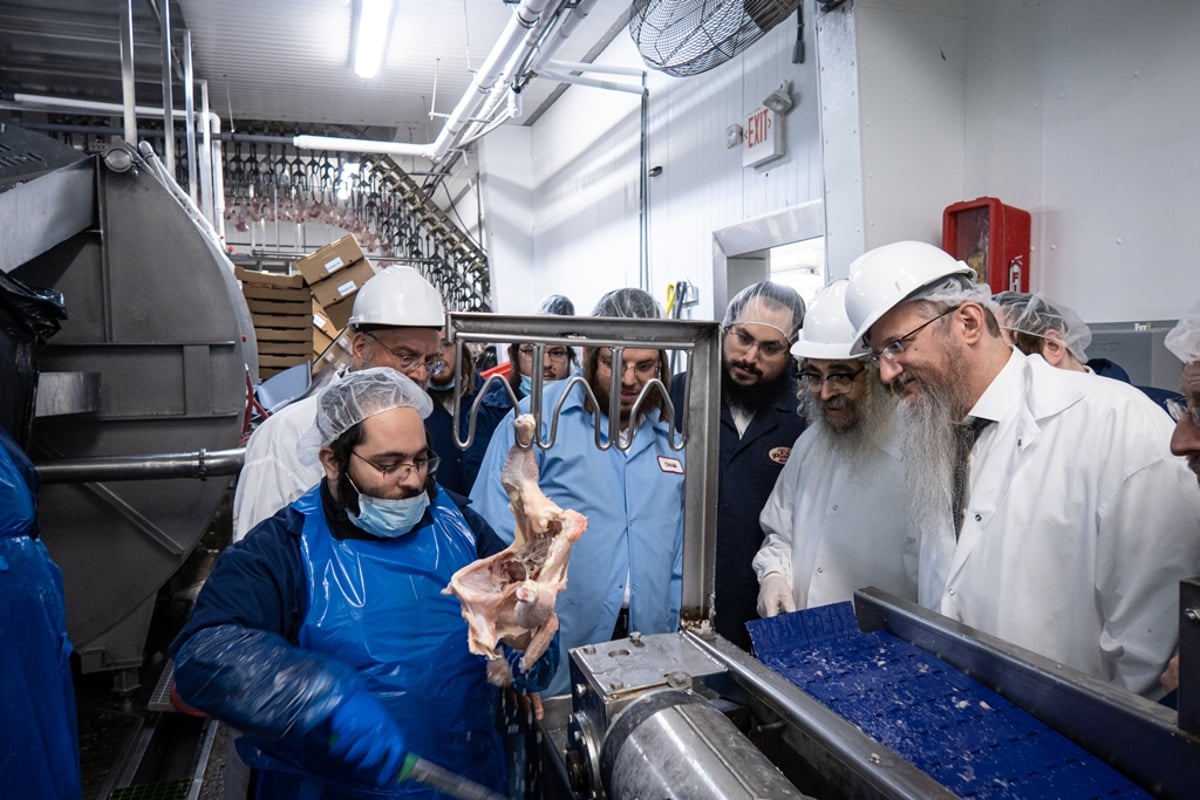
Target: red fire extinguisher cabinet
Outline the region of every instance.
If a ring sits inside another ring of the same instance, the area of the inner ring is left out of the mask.
[[[945,208],[943,215],[943,249],[956,258],[964,261],[975,269],[979,281],[988,284],[994,293],[1008,290],[1028,292],[1030,267],[1030,215],[1027,211],[1005,204],[993,197],[981,197],[974,200],[955,203]]]

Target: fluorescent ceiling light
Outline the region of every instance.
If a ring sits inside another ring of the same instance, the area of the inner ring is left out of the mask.
[[[377,75],[381,67],[389,33],[394,0],[358,0],[357,28],[355,35],[354,67],[356,74],[363,78],[371,78]]]

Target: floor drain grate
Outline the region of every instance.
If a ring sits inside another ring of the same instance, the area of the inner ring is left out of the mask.
[[[114,790],[108,795],[108,800],[186,800],[192,785],[191,779],[181,779],[148,785],[127,787]]]

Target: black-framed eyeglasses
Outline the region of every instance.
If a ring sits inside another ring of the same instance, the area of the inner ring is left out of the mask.
[[[567,361],[570,354],[567,348],[563,347],[550,347],[543,350],[544,357],[548,357],[552,362],[563,363]],[[518,352],[524,357],[532,359],[534,352],[534,347],[531,345],[523,345],[518,348]]]
[[[1186,416],[1190,417],[1191,424],[1200,429],[1200,408],[1195,407],[1191,407],[1174,398],[1168,398],[1165,404],[1168,412],[1172,420],[1178,424]]]
[[[407,350],[401,351],[389,347],[370,331],[362,332],[372,339],[391,354],[396,361],[400,371],[407,372],[416,368],[418,364],[423,363],[429,375],[437,374],[445,365],[445,361],[440,357],[428,357]]]
[[[905,352],[908,343],[912,341],[921,331],[938,320],[957,310],[960,306],[953,306],[923,323],[908,333],[891,341],[878,352],[874,353],[871,358],[873,364],[878,365],[881,359],[891,362]]]
[[[398,461],[385,464],[378,464],[360,455],[355,451],[351,450],[351,454],[380,473],[383,478],[406,480],[411,476],[414,470],[423,475],[435,472],[440,462],[440,458],[436,455],[420,456],[415,458],[410,462],[404,462]]]
[[[853,372],[845,371],[836,371],[824,376],[816,372],[806,371],[800,373],[799,378],[810,391],[819,392],[823,385],[827,385],[836,392],[843,393],[849,390],[859,376],[865,372],[865,368]]]
[[[766,358],[777,358],[789,352],[789,343],[777,340],[758,340],[743,327],[735,324],[723,327],[724,335],[732,337],[734,343],[742,350],[748,350],[757,346],[758,352]]]

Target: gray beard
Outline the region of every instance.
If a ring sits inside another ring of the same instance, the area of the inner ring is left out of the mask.
[[[869,384],[866,392],[858,407],[855,423],[846,431],[837,431],[828,420],[824,406],[818,395],[806,390],[802,391],[801,410],[813,432],[812,453],[819,459],[816,463],[822,463],[829,458],[847,462],[852,466],[863,463],[874,457],[875,446],[880,430],[886,423],[889,414],[893,413],[895,401],[878,381],[876,374],[866,376]]]
[[[899,420],[902,451],[905,462],[905,478],[910,500],[909,515],[917,531],[933,530],[946,523],[952,514],[953,502],[953,479],[956,455],[955,425],[963,418],[962,408],[969,408],[965,395],[965,376],[962,369],[953,369],[952,380],[943,388],[932,388],[927,385],[911,400],[901,399],[899,403]]]

